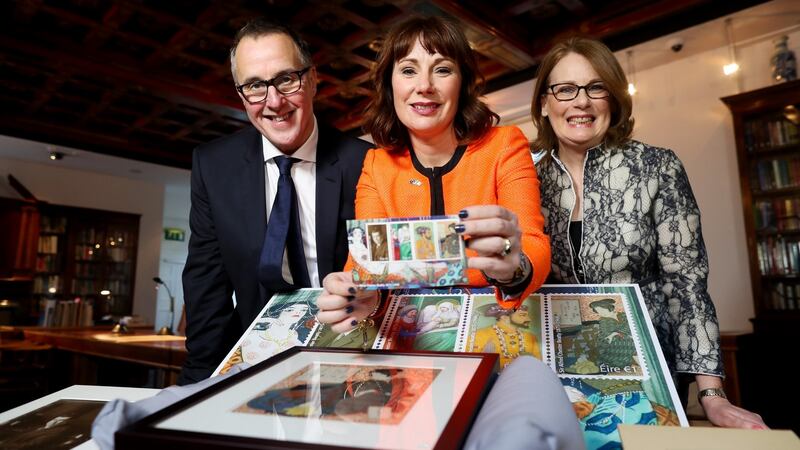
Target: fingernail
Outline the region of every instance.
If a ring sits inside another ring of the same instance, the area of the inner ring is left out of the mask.
[[[356,289],[352,286],[348,288],[348,292],[351,294],[356,294]]]
[[[353,312],[354,311],[354,307],[351,305],[349,306],[347,306],[346,309],[345,309],[348,314]]]
[[[355,326],[354,327],[358,325],[358,321],[354,320],[351,321],[351,326]]]
[[[468,212],[465,210],[461,210],[460,212],[459,210],[458,216],[462,219],[464,219],[468,217]]]
[[[454,230],[458,233],[463,233],[465,230],[465,225],[463,224],[456,224],[454,228]]]
[[[352,296],[347,296],[346,298],[348,302],[353,302],[351,301],[355,300],[355,296],[350,295]]]

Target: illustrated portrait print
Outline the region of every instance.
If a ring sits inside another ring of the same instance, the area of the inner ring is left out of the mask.
[[[312,363],[270,387],[234,410],[234,412],[254,414],[277,415],[304,418],[315,418],[363,423],[398,424],[414,406],[442,369],[430,368],[393,367],[370,365],[350,365],[326,363]]]
[[[454,221],[441,221],[437,223],[439,240],[439,249],[442,259],[457,258],[461,256],[461,238],[455,230],[456,222]]]
[[[388,261],[389,259],[387,228],[385,224],[375,224],[367,226],[368,237],[370,253],[370,261]]]
[[[420,222],[413,225],[414,231],[413,235],[414,243],[414,252],[416,259],[422,260],[431,259],[435,259],[437,255],[433,237],[434,230],[432,222]]]
[[[386,342],[384,349],[444,351],[455,351],[459,348],[460,336],[459,336],[463,298],[459,296],[404,296],[399,299],[398,310],[390,329],[390,335]]]
[[[625,310],[623,296],[619,294],[602,294],[580,295],[554,294],[551,298],[554,340],[556,347],[554,362],[558,373],[564,374],[590,376],[594,375],[613,376],[623,378],[640,378],[644,375],[642,366],[643,360],[635,341],[631,323]]]
[[[400,261],[408,261],[413,259],[413,254],[411,236],[410,225],[407,223],[397,223],[391,225],[393,257],[393,260]]]
[[[469,329],[469,335],[466,350],[473,352],[498,353],[500,360],[500,368],[502,369],[519,356],[530,355],[542,360],[541,309],[542,295],[534,294],[525,299],[519,308],[507,310],[500,307],[497,303],[494,295],[474,295],[473,300],[473,312]]]

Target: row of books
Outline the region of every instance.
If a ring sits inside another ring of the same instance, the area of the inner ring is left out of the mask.
[[[66,231],[67,221],[65,217],[54,217],[42,215],[40,221],[40,233],[65,233]]]
[[[96,279],[82,279],[74,278],[72,279],[71,292],[75,295],[96,295],[100,294],[101,290],[106,290],[110,291],[110,295],[128,295],[130,291],[130,283],[126,280],[106,280],[105,284],[101,287]]]
[[[92,263],[84,263],[76,262],[74,268],[75,266],[75,276],[80,277],[97,277],[100,268],[98,264]]]
[[[37,256],[35,268],[36,272],[56,272],[60,271],[60,260],[56,254],[41,254]]]
[[[758,242],[757,247],[759,270],[762,275],[800,275],[800,241],[797,240],[787,239],[781,235],[776,237],[769,237]]]
[[[39,275],[33,278],[33,294],[43,294],[50,293],[51,287],[56,292],[62,292],[62,285],[63,281],[60,275]]]
[[[53,299],[44,299],[41,306],[42,310],[39,325],[46,327],[64,327],[93,326],[93,304],[88,301],[82,301],[78,299],[67,301],[57,301]]]
[[[75,246],[75,256],[76,260],[91,261],[100,260],[104,253],[113,262],[124,262],[128,260],[129,252],[127,248],[115,247],[107,247],[97,246],[100,244],[92,245],[80,244]]]
[[[59,236],[55,235],[43,235],[39,236],[37,252],[41,253],[50,254],[56,254],[58,251],[58,246]]]
[[[796,310],[800,309],[800,282],[792,283],[787,283],[779,282],[772,287],[768,292],[769,297],[767,307],[774,310]]]
[[[794,123],[781,116],[771,118],[747,122],[744,127],[744,133],[745,147],[748,152],[755,152],[767,150],[774,148],[800,143],[800,128]]]
[[[791,159],[776,159],[759,161],[755,167],[753,181],[752,185],[762,191],[766,191],[800,186],[800,158],[795,158]]]
[[[793,198],[784,198],[755,201],[754,208],[755,227],[757,230],[774,231],[785,231],[800,230],[800,196]]]

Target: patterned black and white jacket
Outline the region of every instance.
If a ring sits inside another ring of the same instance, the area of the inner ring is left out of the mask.
[[[700,213],[685,170],[673,151],[631,140],[620,147],[597,146],[587,152],[584,169],[582,243],[578,257],[583,267],[582,283],[639,283],[668,365],[673,372],[695,373],[721,376],[723,372],[720,350],[718,323],[714,306],[707,291],[708,261],[701,230]],[[561,283],[579,283],[573,263],[569,234],[570,215],[575,205],[575,195],[570,177],[555,152],[550,159],[538,162],[537,169],[541,185],[542,212],[545,219],[545,232],[551,237],[552,257],[551,280]]]

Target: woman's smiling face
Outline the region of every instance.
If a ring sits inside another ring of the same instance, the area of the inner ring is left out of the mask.
[[[434,139],[446,133],[454,134],[453,122],[458,108],[459,95],[462,81],[459,69],[454,61],[438,53],[429,53],[418,39],[409,54],[395,62],[392,74],[392,87],[394,107],[399,120],[408,130],[411,138]]]
[[[597,99],[589,98],[585,89],[580,89],[576,98],[572,100],[558,101],[548,88],[545,100],[542,104],[542,115],[547,117],[558,139],[560,149],[583,151],[602,143],[609,128],[611,117],[611,110],[609,98]],[[548,85],[563,83],[572,83],[580,86],[584,86],[603,81],[592,66],[588,59],[576,53],[569,53],[556,64],[550,74]]]

